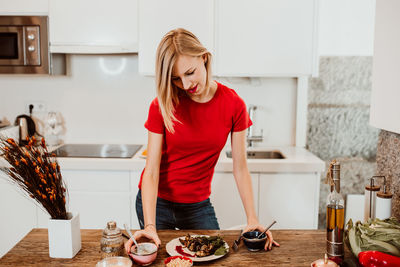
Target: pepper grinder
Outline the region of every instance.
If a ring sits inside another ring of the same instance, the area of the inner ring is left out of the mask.
[[[384,176],[375,176],[378,177],[382,177],[384,180],[383,187],[383,191],[379,191],[377,194],[376,203],[376,218],[383,219],[381,220],[386,219],[391,217],[391,213],[392,201],[393,194],[388,190],[387,191],[386,177]]]

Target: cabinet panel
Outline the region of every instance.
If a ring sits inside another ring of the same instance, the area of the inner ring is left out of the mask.
[[[112,1],[102,0],[88,0],[84,1],[74,0],[52,0],[49,2],[50,36],[51,52],[66,53],[112,53],[137,52],[138,35],[137,22],[137,8],[138,4],[137,0],[116,0]]]
[[[130,212],[130,208],[132,204],[131,198],[129,193],[105,193],[69,192],[69,204],[68,211],[78,212],[80,215],[80,225],[81,229],[102,229],[106,227],[106,223],[111,220],[116,221],[118,227],[123,228],[123,223],[129,224],[131,219]],[[49,215],[38,208],[37,213],[37,227],[42,228],[48,228],[48,223]]]
[[[131,203],[130,193],[92,193],[70,192],[69,196],[70,198],[69,202],[70,206],[69,210],[80,213],[80,225],[82,229],[104,229],[108,221],[117,221],[117,226],[122,227],[124,223],[130,223],[130,213],[129,211]]]
[[[155,71],[155,58],[157,46],[164,35],[169,31],[176,28],[184,28],[194,33],[199,39],[202,44],[213,54],[214,48],[214,29],[213,0],[205,0],[201,1],[191,0],[139,0],[139,73],[146,75],[154,75]]]
[[[70,192],[74,191],[97,192],[129,192],[130,188],[129,171],[96,171],[88,170],[90,171],[78,170],[65,170],[61,172],[66,182],[67,187]]]
[[[232,173],[215,173],[212,182],[212,187],[211,191],[212,193],[210,198],[215,210],[219,225],[221,229],[225,229],[236,226],[240,225],[247,224],[247,219],[246,215],[236,184],[234,177]],[[252,182],[255,206],[256,212],[258,212],[258,206],[257,202],[258,196],[258,174],[251,174],[252,178]]]
[[[130,175],[131,181],[131,200],[130,204],[131,204],[130,208],[131,216],[131,226],[130,224],[131,229],[138,229],[140,228],[136,213],[136,198],[138,191],[138,185],[140,180],[140,176],[142,171],[131,171]]]
[[[0,14],[3,15],[47,15],[48,11],[48,0],[34,0],[36,1],[28,0],[0,0]]]
[[[216,0],[216,74],[223,76],[298,76],[311,74],[317,65],[316,42],[316,11],[316,0],[293,1],[289,0],[250,0],[246,1],[238,0]]]
[[[0,173],[0,212],[1,216],[0,225],[0,258],[5,254],[29,232],[32,228],[36,226],[36,207],[32,199],[23,195],[16,185],[6,182],[3,177],[4,174]]]
[[[318,225],[319,181],[319,175],[312,173],[308,174],[294,173],[286,174],[260,174],[260,185],[259,189],[260,194],[259,201],[259,220],[264,225],[268,224],[275,220],[278,222],[273,229],[317,229]]]
[[[400,17],[397,12],[400,8],[400,1],[390,0],[392,1],[376,1],[375,33],[374,40],[374,51],[372,69],[372,85],[370,115],[370,124],[375,127],[388,131],[400,134],[400,106],[398,102],[400,95],[398,76],[398,71],[400,68],[400,52],[399,48],[400,44],[400,34],[398,27],[400,21]]]

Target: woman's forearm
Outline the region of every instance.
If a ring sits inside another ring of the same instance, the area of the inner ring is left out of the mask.
[[[254,197],[251,177],[248,171],[243,171],[245,170],[234,173],[235,179],[239,192],[242,201],[246,214],[248,223],[252,223],[254,220],[258,221],[254,203]]]
[[[143,175],[141,188],[142,192],[142,204],[144,223],[144,228],[148,225],[153,224],[155,229],[156,221],[156,207],[158,190],[159,176],[160,165],[161,157],[161,153],[163,141],[163,135],[161,134],[153,133],[149,131],[148,136],[148,144],[147,148],[148,152],[147,155],[146,164]]]
[[[248,169],[246,155],[246,148],[245,144],[246,136],[246,130],[238,132],[233,132],[231,138],[232,148],[233,168],[233,172],[243,205],[246,213],[247,219],[248,224],[258,223],[257,215],[255,210],[253,189],[252,186],[252,180]]]
[[[145,228],[148,225],[153,224],[155,228],[156,222],[155,218],[156,216],[156,205],[157,201],[158,183],[159,173],[149,173],[145,170],[143,174],[141,190],[142,190],[142,201],[144,224]]]

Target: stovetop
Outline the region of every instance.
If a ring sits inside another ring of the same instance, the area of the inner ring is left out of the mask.
[[[138,150],[142,147],[142,145],[128,144],[65,144],[54,151],[57,157],[73,157],[96,158],[129,158],[133,157]]]

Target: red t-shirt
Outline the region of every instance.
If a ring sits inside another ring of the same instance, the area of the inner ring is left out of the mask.
[[[244,102],[235,91],[217,82],[218,86],[212,99],[205,103],[197,103],[185,95],[179,97],[179,103],[175,108],[175,116],[181,123],[175,122],[174,127],[175,133],[173,134],[166,130],[160,110],[157,98],[152,101],[145,126],[150,132],[163,134],[163,142],[159,181],[158,196],[163,199],[179,203],[193,203],[203,201],[211,195],[211,182],[216,164],[221,151],[225,145],[229,133],[243,130],[252,125]],[[141,188],[142,176],[138,187]]]

